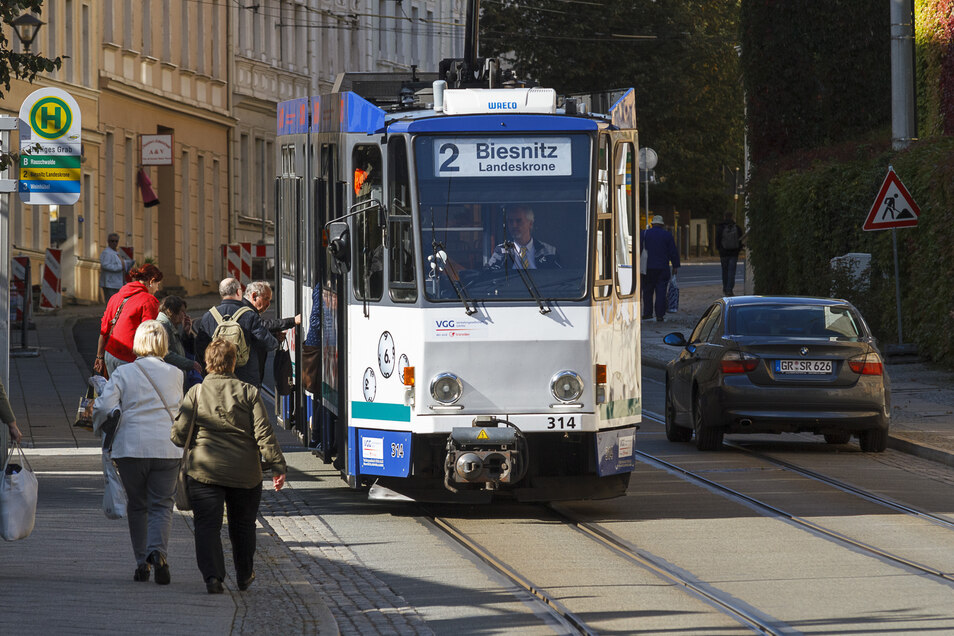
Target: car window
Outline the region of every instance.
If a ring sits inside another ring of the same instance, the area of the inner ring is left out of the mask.
[[[689,342],[693,343],[701,341],[705,339],[705,335],[712,331],[712,327],[713,319],[719,315],[720,311],[720,306],[717,302],[709,308],[697,324],[689,338]]]
[[[857,339],[862,332],[859,322],[847,306],[780,305],[750,305],[735,308],[729,320],[729,330],[734,334],[749,336],[777,336],[803,338],[824,338]]]
[[[711,343],[721,338],[723,331],[723,314],[722,307],[719,306],[708,321],[701,335],[702,339],[707,342]]]

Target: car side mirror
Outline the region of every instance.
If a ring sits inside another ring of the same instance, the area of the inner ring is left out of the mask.
[[[688,344],[683,334],[679,332],[673,332],[668,334],[663,337],[663,342],[668,345],[673,346],[684,347]]]
[[[337,274],[344,274],[350,271],[351,252],[350,247],[350,236],[347,223],[343,221],[337,221],[329,224],[328,229],[328,251],[332,259],[331,264],[333,271]]]

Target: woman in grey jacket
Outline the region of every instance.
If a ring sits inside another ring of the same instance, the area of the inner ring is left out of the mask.
[[[94,431],[99,432],[108,415],[118,408],[121,412],[120,422],[112,444],[112,456],[115,461],[128,498],[127,518],[137,566],[133,577],[135,581],[149,581],[150,564],[155,567],[155,583],[168,584],[171,578],[166,558],[173,513],[173,499],[182,451],[171,443],[170,434],[183,392],[183,376],[181,371],[163,361],[168,348],[166,330],[157,320],[147,320],[137,327],[133,342],[133,352],[139,357],[133,362],[117,367],[94,404],[93,419]]]
[[[255,578],[253,566],[256,538],[255,523],[261,498],[263,476],[260,458],[272,468],[274,489],[280,490],[285,481],[286,464],[257,388],[238,379],[234,373],[237,353],[235,345],[219,338],[211,342],[204,352],[208,374],[202,383],[191,388],[184,398],[172,432],[172,442],[177,446],[194,445],[188,461],[187,480],[189,499],[193,507],[197,564],[210,594],[222,593],[225,574],[224,554],[220,535],[224,507],[227,515],[238,589],[245,591]],[[186,440],[195,411],[195,430],[193,440]]]

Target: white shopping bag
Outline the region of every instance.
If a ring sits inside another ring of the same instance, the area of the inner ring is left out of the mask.
[[[0,484],[0,535],[4,540],[11,541],[22,539],[30,535],[34,526],[38,491],[38,482],[19,444],[15,443],[3,467]],[[20,464],[10,461],[15,452],[18,453]]]
[[[127,496],[117,469],[111,458],[110,452],[104,448],[102,455],[104,478],[104,487],[103,508],[105,516],[110,519],[121,519],[126,517],[127,505]]]

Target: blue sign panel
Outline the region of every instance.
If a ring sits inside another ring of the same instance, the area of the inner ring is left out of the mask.
[[[300,98],[279,103],[277,111],[277,135],[283,135],[304,133],[308,131],[309,119],[309,100],[306,98]]]
[[[599,431],[596,435],[596,448],[598,468],[597,473],[601,477],[627,472],[631,472],[635,467],[635,445],[636,427],[631,427],[606,431]]]
[[[408,432],[401,432],[361,429],[357,429],[358,474],[400,477],[408,477],[411,461],[411,444],[412,434]]]

